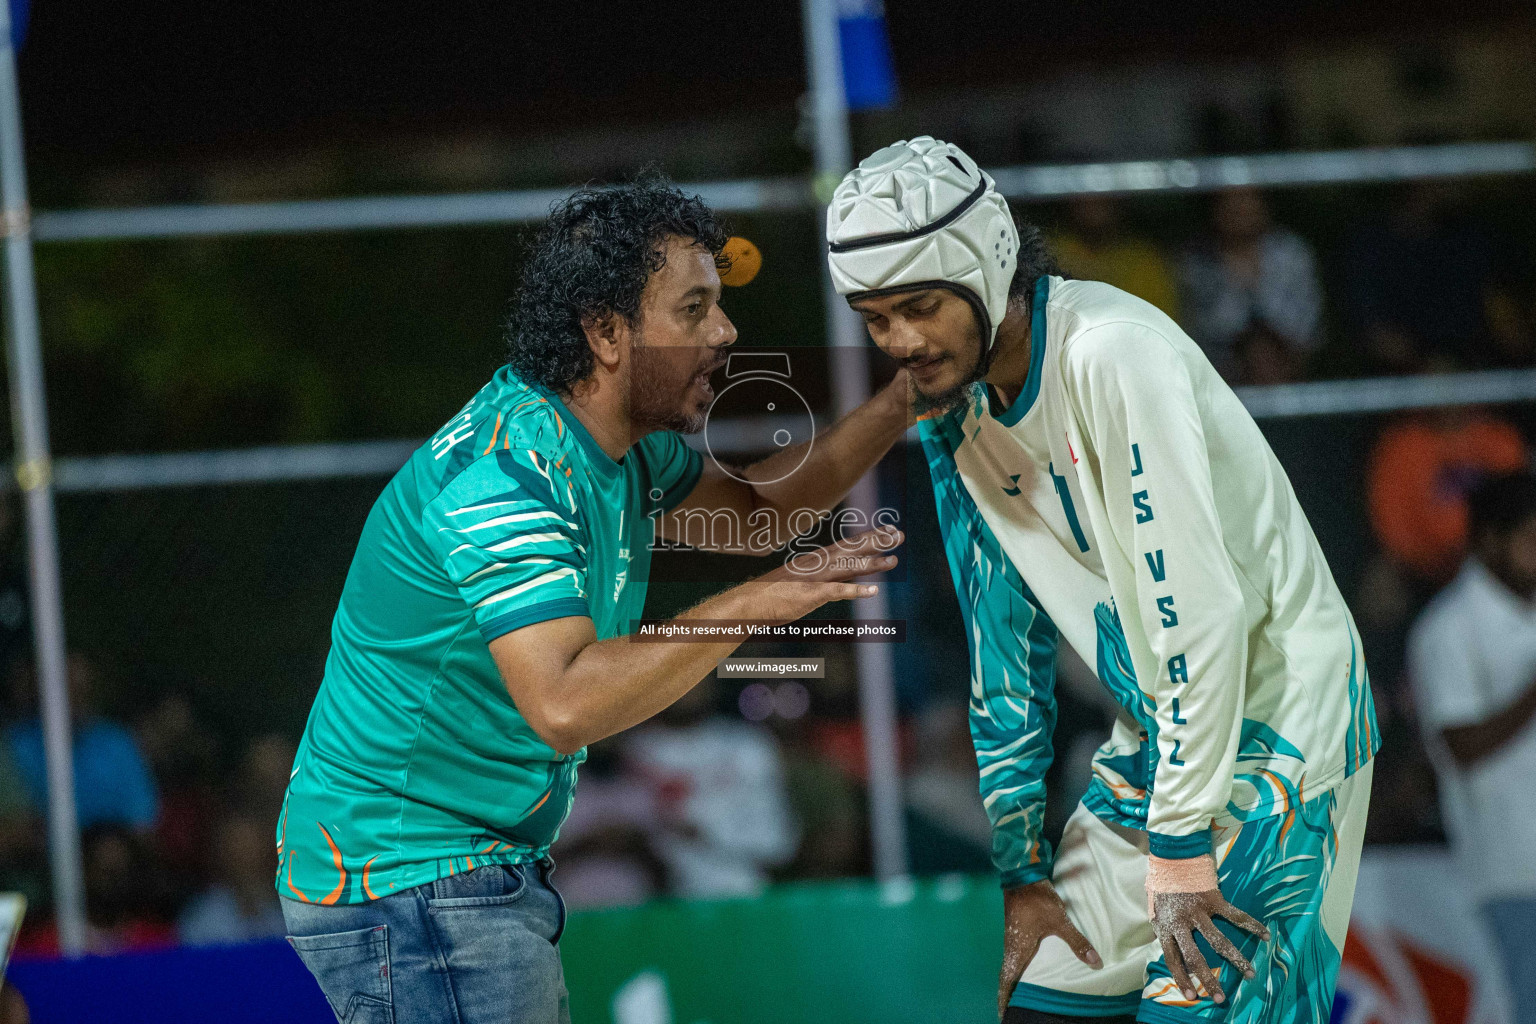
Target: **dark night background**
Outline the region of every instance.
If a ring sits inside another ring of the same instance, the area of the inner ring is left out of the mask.
[[[492,4],[98,2],[35,2],[19,64],[33,206],[48,209],[562,186],[614,178],[654,161],[679,180],[808,173],[812,154],[796,132],[804,75],[798,3]],[[67,456],[428,435],[500,365],[500,325],[527,228],[478,228],[38,246],[37,257],[54,451]],[[1430,116],[1466,98],[1446,26],[1530,66],[1533,10],[1528,2],[1248,0],[1026,5],[988,0],[887,0],[886,9],[902,106],[853,118],[855,153],[926,130],[952,138],[986,164],[1181,156],[1531,136],[1530,115]],[[185,696],[219,736],[227,760],[245,738],[274,729],[296,739],[323,669],[330,620],[357,534],[383,479],[59,496],[69,640],[102,665],[104,706],[128,719],[170,692]],[[1267,427],[1350,598],[1374,555],[1361,487],[1381,418],[1346,417]],[[766,256],[759,280],[726,298],[744,344],[818,346],[822,340],[818,217],[809,212],[729,218]],[[1268,197],[1277,221],[1301,233],[1320,255],[1329,343],[1309,372],[1346,377],[1363,366],[1332,292],[1350,233],[1399,201],[1394,187],[1279,189]],[[1050,139],[1017,111],[1089,83],[1110,82],[1133,100],[1139,82],[1208,73],[1211,80],[1174,152],[1153,115],[1107,105],[1098,149]],[[1517,253],[1536,252],[1536,205],[1529,177],[1464,182],[1456,197],[1463,213]],[[1316,116],[1317,98],[1351,100],[1323,71],[1389,66],[1400,129]],[[1125,220],[1171,254],[1201,235],[1209,218],[1205,197],[1161,195],[1126,200]],[[958,616],[947,592],[910,605],[926,630],[933,692],[963,691]],[[934,530],[921,461],[913,462],[913,530]],[[1016,212],[1054,230],[1065,223],[1066,203],[1018,204]],[[657,585],[654,615],[695,595]],[[849,714],[853,692],[845,688],[818,711]],[[1226,94],[1231,68],[1260,85]],[[945,580],[942,565],[908,568],[916,579]],[[19,540],[11,524],[11,576],[19,575]],[[1391,677],[1392,655],[1381,654],[1372,670]]]
[[[36,2],[20,64],[33,203],[38,209],[549,186],[618,176],[654,160],[679,179],[808,172],[811,152],[794,133],[804,76],[799,4],[470,4],[443,11],[406,3],[208,5],[193,2],[56,4]],[[480,228],[38,246],[37,254],[55,451],[65,456],[428,435],[500,363],[500,319],[515,282],[524,227]],[[381,480],[60,497],[71,640],[108,663],[107,698],[127,709],[169,686],[192,695],[231,733],[301,726],[327,644],[328,619],[358,530]],[[1061,158],[1029,130],[987,129],[986,98],[1072,75],[1131,74],[1150,66],[1259,64],[1308,46],[1430,53],[1440,26],[1491,33],[1530,9],[1523,3],[1253,2],[1080,3],[1053,9],[984,0],[953,0],[940,6],[891,0],[886,9],[903,107],[853,118],[856,152],[926,128],[950,95],[983,116],[945,131],[990,163]],[[730,218],[768,257],[759,281],[727,298],[745,344],[818,345],[822,336],[816,218],[811,213]],[[1351,225],[1392,202],[1393,190],[1377,186],[1276,192],[1276,216],[1308,237],[1329,263]],[[1282,95],[1251,117],[1205,115],[1186,153],[1112,152],[1109,158],[1283,149],[1301,144]],[[1318,460],[1306,434],[1277,442],[1318,473],[1318,498],[1358,486],[1371,422],[1333,422],[1342,457]],[[1156,195],[1126,204],[1133,224],[1173,247],[1197,235],[1206,213],[1200,197]],[[1369,544],[1363,509],[1355,501],[1314,513],[1343,579],[1353,578]],[[1474,185],[1468,199],[1529,234],[1528,180]],[[1349,346],[1334,346],[1318,371],[1352,373]],[[1020,210],[1051,228],[1064,216],[1061,203]],[[1495,131],[1468,124],[1466,138]]]
[[[793,106],[804,87],[798,3],[458,4],[447,10],[396,2],[210,4],[187,1],[56,4],[38,0],[21,60],[24,117],[39,198],[51,191],[46,169],[62,171],[126,160],[172,161],[231,153],[249,157],[310,144],[345,145],[391,135],[491,128],[591,127]],[[886,6],[892,49],[903,88],[909,92],[1009,85],[1064,67],[1092,67],[1170,57],[1262,57],[1289,43],[1388,34],[1410,42],[1449,23],[1462,29],[1530,10],[1520,0],[1482,0],[1478,3],[1302,0],[1184,0],[1139,4],[1092,0],[1055,7],[990,0],[951,0],[939,6],[894,0]]]

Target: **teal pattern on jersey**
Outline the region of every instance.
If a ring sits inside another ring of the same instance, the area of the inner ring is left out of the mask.
[[[1346,740],[1346,777],[1353,775],[1379,751],[1381,741],[1367,669],[1359,662],[1356,639],[1351,631],[1351,658],[1349,676],[1349,694],[1351,710],[1351,720]]]
[[[1045,774],[1052,760],[1051,740],[1056,718],[1054,691],[1058,631],[1005,554],[957,475],[950,445],[958,441],[958,418],[942,414],[920,422],[920,432],[929,463],[945,551],[965,625],[971,664],[970,725],[980,773],[980,791],[993,828],[992,858],[1005,888],[1049,878],[1052,862],[1050,846],[1040,838],[1045,808]]]
[[[1301,752],[1267,725],[1256,720],[1245,718],[1242,724],[1237,761],[1239,769],[1234,775],[1233,796],[1227,806],[1228,813],[1241,822],[1280,813],[1294,797],[1300,803],[1301,791],[1281,776],[1265,768],[1254,771],[1240,770],[1246,765],[1258,764],[1273,766],[1277,758],[1291,758],[1303,763],[1305,759]]]
[[[1139,687],[1118,610],[1109,602],[1101,602],[1095,606],[1095,621],[1097,629],[1097,676],[1110,691],[1117,704],[1133,718],[1140,728],[1140,744],[1134,752],[1116,749],[1112,741],[1102,746],[1094,758],[1093,773],[1083,802],[1100,818],[1125,827],[1145,829],[1153,783],[1156,746],[1155,701]]]
[[[1092,775],[1082,801],[1093,814],[1102,820],[1127,828],[1145,831],[1152,781],[1150,766],[1151,747],[1144,733],[1135,752],[1117,752],[1110,743],[1101,747],[1093,759]]]
[[[1339,788],[1304,803],[1299,790],[1276,773],[1267,773],[1280,797],[1274,814],[1215,830],[1220,891],[1234,905],[1265,923],[1273,936],[1265,943],[1218,917],[1214,923],[1254,965],[1256,978],[1246,981],[1232,965],[1216,955],[1202,936],[1195,940],[1208,964],[1219,967],[1219,981],[1229,998],[1222,1006],[1202,997],[1191,1003],[1182,997],[1161,956],[1152,962],[1137,1019],[1153,1024],[1327,1024],[1341,953],[1324,926],[1322,908],[1338,855],[1337,813]]]
[[[1129,648],[1118,612],[1111,602],[1099,602],[1095,608],[1095,620],[1097,628],[1097,676],[1108,687],[1117,704],[1126,710],[1147,731],[1155,736],[1155,700],[1139,687]]]

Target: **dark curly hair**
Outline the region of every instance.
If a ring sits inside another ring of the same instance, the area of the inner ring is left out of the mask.
[[[1040,276],[1066,276],[1058,264],[1041,230],[1034,225],[1016,220],[1016,226],[1019,236],[1018,252],[1015,259],[1016,269],[1009,288],[1009,300],[1023,300],[1026,311],[1034,293],[1034,287]]]
[[[594,361],[582,324],[616,314],[632,324],[637,322],[642,294],[650,275],[664,267],[666,238],[677,236],[709,249],[720,266],[728,232],[701,198],[684,194],[662,173],[648,169],[622,185],[583,188],[559,204],[531,243],[506,328],[509,367],[522,379],[564,394],[593,371]]]

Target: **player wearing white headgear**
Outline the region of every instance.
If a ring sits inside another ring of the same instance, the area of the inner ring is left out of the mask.
[[[876,344],[909,369],[953,578],[967,627],[972,673],[971,719],[984,801],[994,826],[993,854],[1007,897],[999,1014],[1021,1022],[1100,1018],[1179,1024],[1227,1020],[1327,1022],[1353,891],[1378,735],[1357,631],[1286,476],[1251,417],[1185,333],[1156,307],[1102,283],[1065,280],[1033,227],[1017,228],[990,177],[956,147],[924,136],[879,150],[843,179],[828,209],[829,260],[835,285],[863,317]],[[1054,856],[1040,836],[1052,736],[1056,645],[1063,636],[1093,666],[1121,710],[1111,735],[1095,758],[1092,783]]]
[[[829,209],[830,272],[840,294],[867,300],[900,295],[899,305],[920,292],[942,289],[964,300],[974,317],[978,343],[962,368],[950,360],[961,354],[933,352],[934,359],[903,359],[920,384],[916,392],[923,409],[948,404],[988,371],[996,349],[996,336],[1006,318],[1014,282],[1032,279],[1043,267],[1034,265],[1021,276],[1015,274],[1022,259],[1038,265],[1045,254],[1037,232],[1029,240],[1030,252],[1020,253],[1020,237],[1005,200],[993,187],[992,179],[957,147],[924,137],[878,151],[842,180]],[[964,319],[958,304],[949,312]]]

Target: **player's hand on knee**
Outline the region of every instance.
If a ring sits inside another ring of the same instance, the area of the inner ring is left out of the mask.
[[[1196,931],[1203,936],[1217,954],[1231,963],[1249,980],[1255,976],[1254,968],[1231,941],[1215,927],[1212,917],[1220,916],[1267,942],[1272,935],[1265,926],[1227,901],[1217,888],[1201,892],[1157,892],[1151,894],[1153,924],[1171,976],[1186,999],[1193,1000],[1200,994],[1190,977],[1197,979],[1205,994],[1218,1003],[1225,1002],[1225,995],[1215,972],[1205,960],[1194,940]]]
[[[1004,950],[999,980],[998,1015],[1003,1016],[1018,982],[1047,935],[1055,935],[1063,940],[1081,961],[1096,969],[1102,966],[1102,960],[1084,935],[1073,925],[1059,896],[1047,880],[1005,890],[1005,925]]]

